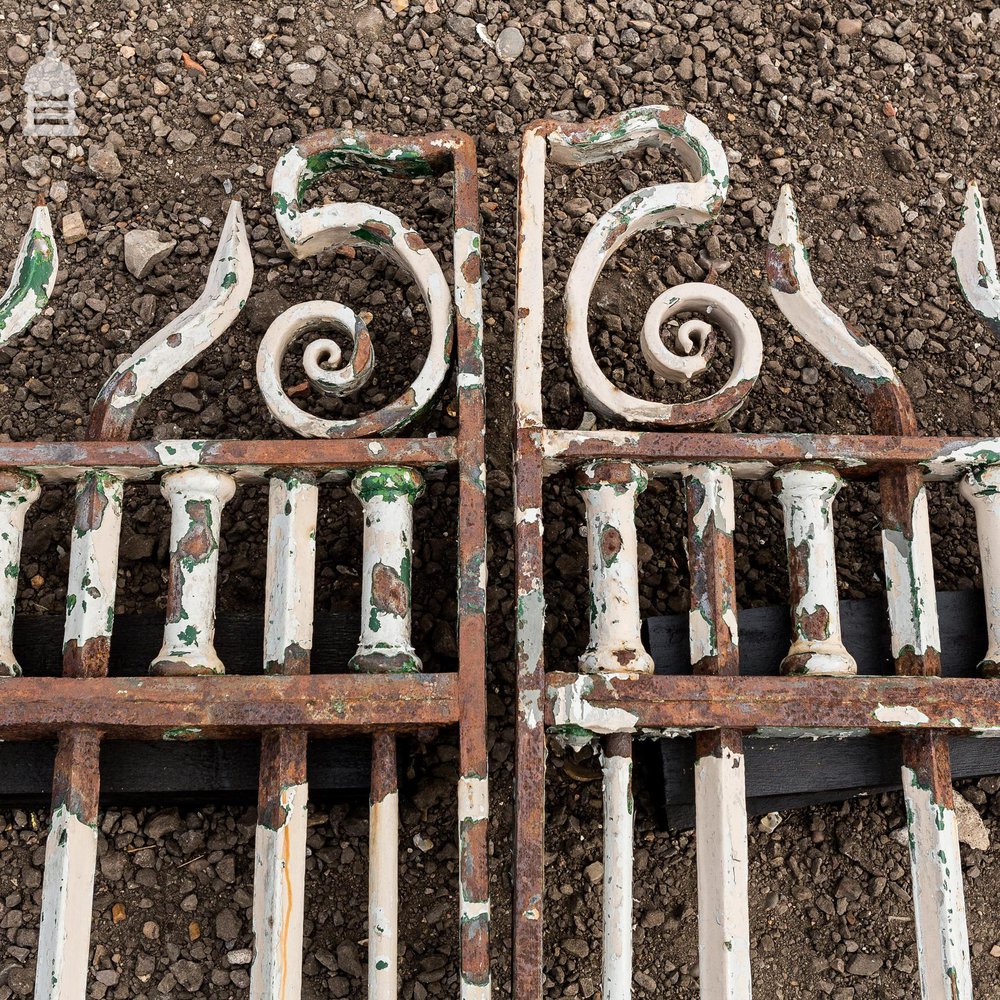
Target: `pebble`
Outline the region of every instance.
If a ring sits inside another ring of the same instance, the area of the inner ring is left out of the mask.
[[[989,831],[976,807],[957,791],[954,791],[954,799],[956,820],[959,841],[979,851],[988,851],[990,844],[990,836]]]
[[[872,46],[872,51],[885,63],[891,65],[902,65],[906,60],[907,56],[906,51],[903,46],[889,38],[879,38]]]
[[[498,58],[504,62],[513,62],[520,58],[525,48],[525,41],[520,29],[514,26],[508,26],[501,31],[496,41],[495,48]]]
[[[88,234],[81,212],[73,212],[62,215],[62,232],[63,240],[67,245],[72,245],[81,241],[86,238]]]
[[[141,280],[149,274],[155,266],[167,258],[178,244],[174,239],[162,239],[155,230],[131,230],[126,235],[124,241],[124,253],[127,270],[136,278]]]
[[[863,215],[866,222],[877,234],[892,236],[900,232],[903,227],[904,221],[900,210],[894,205],[887,202],[875,202],[865,207]]]
[[[101,146],[91,145],[88,157],[88,168],[93,175],[105,181],[112,181],[121,176],[123,169],[120,161],[114,150],[107,146]]]

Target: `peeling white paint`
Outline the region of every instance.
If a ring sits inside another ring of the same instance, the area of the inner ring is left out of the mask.
[[[77,516],[71,539],[64,633],[64,650],[74,643],[81,650],[89,639],[110,638],[112,633],[116,592],[124,485],[122,480],[102,470],[90,470],[79,479],[76,492],[76,506]]]
[[[35,980],[35,1000],[82,1000],[87,994],[86,990],[89,962],[93,891],[97,852],[97,829],[84,823],[63,805],[52,813],[50,830],[46,842],[38,952]]]
[[[703,1000],[749,1000],[751,993],[750,939],[749,932],[747,819],[745,793],[745,772],[743,755],[724,747],[720,756],[708,755],[698,758],[695,768],[696,845],[698,900],[700,994]]]
[[[269,490],[268,535],[265,601],[264,669],[281,671],[289,652],[312,650],[314,611],[316,536],[319,490],[315,484],[292,475],[279,475],[271,479]]]
[[[415,671],[421,670],[421,662],[411,642],[411,581],[413,517],[413,505],[424,489],[422,475],[413,469],[386,466],[369,468],[352,479],[352,491],[361,501],[364,511],[364,539],[362,581],[361,630],[357,652],[351,662],[355,669],[372,669],[362,665],[360,658],[393,657],[397,660],[392,670]]]
[[[219,544],[222,508],[235,494],[235,480],[225,473],[207,468],[189,468],[168,473],[162,480],[161,491],[171,507],[171,549],[167,620],[164,629],[164,642],[150,669],[155,673],[163,669],[170,670],[172,664],[183,664],[191,671],[212,674],[224,674],[224,667],[215,650],[214,643]],[[197,552],[188,551],[188,541],[196,539]]]
[[[879,704],[873,713],[876,720],[882,723],[891,724],[897,724],[903,726],[910,726],[927,724],[930,720],[927,715],[914,706],[887,706]]]
[[[162,384],[196,358],[228,329],[243,307],[250,293],[254,272],[252,252],[239,201],[233,200],[230,204],[204,290],[193,304],[145,342],[117,368],[102,390],[99,399],[111,392],[110,403],[113,410],[130,407],[146,398]]]
[[[422,368],[402,396],[379,411],[387,422],[378,432],[389,433],[406,425],[433,400],[448,374],[451,358],[453,305],[451,291],[438,261],[419,235],[392,212],[369,204],[336,202],[305,210],[278,210],[275,215],[288,250],[299,259],[344,246],[373,248],[411,275],[426,304],[431,332],[431,342]],[[320,418],[300,408],[286,393],[281,380],[281,362],[290,343],[299,334],[325,324],[346,329],[353,336],[368,337],[355,313],[340,303],[325,301],[292,306],[274,320],[261,342],[257,359],[257,378],[267,406],[277,420],[302,436],[340,438],[367,431],[368,416],[342,420]],[[294,148],[284,155],[275,170],[271,189],[276,198],[295,200],[299,180],[309,173]],[[324,339],[314,351],[319,355],[331,352],[331,341]]]
[[[910,649],[917,654],[925,653],[929,649],[940,650],[940,638],[933,570],[933,559],[926,489],[921,487],[914,501],[912,513],[912,541],[899,531],[882,530],[883,552],[887,583],[888,608],[891,628],[892,655],[897,658],[903,650]]]
[[[10,487],[0,492],[0,676],[16,676],[22,673],[14,653],[12,641],[16,599],[20,568],[20,561],[26,513],[42,493],[37,479],[34,475],[10,471],[4,475]]]
[[[521,691],[519,698],[520,717],[529,730],[533,730],[544,722],[544,714],[541,702],[541,691],[537,690]]]
[[[843,644],[838,596],[833,519],[833,502],[842,485],[840,474],[827,466],[793,465],[779,470],[774,477],[777,496],[782,506],[790,567],[796,563],[802,568],[805,580],[792,578],[792,644],[781,668],[787,672],[824,676],[855,675],[858,666]],[[807,617],[816,629],[825,620],[824,636],[809,636],[805,625]]]
[[[952,245],[953,263],[960,287],[974,312],[996,333],[1000,333],[1000,282],[998,278],[995,252],[978,186],[974,180],[968,183],[962,215],[962,226],[956,234]]]
[[[604,812],[602,997],[606,1000],[630,1000],[632,979],[633,813],[631,784],[632,758],[602,754]]]
[[[866,342],[845,324],[843,319],[826,304],[812,277],[805,248],[800,237],[797,213],[790,186],[784,185],[781,190],[769,236],[769,261],[782,260],[781,269],[769,267],[769,271],[781,274],[780,282],[771,274],[771,293],[777,305],[792,327],[829,361],[851,379],[869,381],[898,383],[898,377],[892,367],[875,346]]]
[[[29,226],[21,240],[16,258],[11,265],[12,278],[8,287],[0,298],[0,345],[8,343],[29,327],[47,305],[56,281],[58,269],[58,252],[47,207],[40,205],[33,210]]]
[[[972,1000],[972,984],[961,859],[954,810],[935,802],[930,789],[922,787],[915,772],[910,767],[902,766],[902,780],[908,822],[915,921],[922,996],[928,1000]]]
[[[653,659],[642,646],[638,577],[638,547],[635,523],[635,505],[637,496],[645,487],[647,478],[640,466],[628,463],[630,481],[624,483],[600,481],[600,463],[591,463],[581,468],[582,484],[577,487],[584,498],[587,531],[590,597],[590,633],[588,645],[579,659],[579,669],[586,673],[620,671],[637,674],[653,672]]]
[[[395,1000],[397,994],[398,932],[398,792],[392,791],[379,802],[373,802],[370,811],[369,852],[368,964],[368,1000]]]
[[[638,724],[638,715],[617,707],[610,708],[593,705],[587,699],[593,687],[593,679],[587,675],[579,675],[571,684],[548,688],[553,705],[553,719],[556,726],[576,727],[597,735],[635,732]]]
[[[1000,672],[1000,494],[1000,465],[970,470],[963,478],[960,485],[960,493],[974,507],[982,570],[988,634],[988,649],[979,666],[980,671],[988,675],[994,675]]]
[[[308,787],[303,783],[281,789],[280,801],[286,817],[277,830],[258,824],[256,832],[254,878],[253,928],[254,932],[254,959],[251,969],[250,1000],[299,1000],[301,995]]]
[[[168,468],[183,468],[197,466],[201,463],[205,442],[200,440],[166,439],[155,444],[154,450],[161,464]]]

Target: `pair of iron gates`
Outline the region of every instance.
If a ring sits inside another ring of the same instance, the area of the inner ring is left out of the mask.
[[[669,404],[635,398],[610,382],[593,355],[587,332],[589,301],[601,269],[622,243],[641,230],[709,223],[718,217],[729,185],[725,152],[702,122],[667,107],[644,107],[582,126],[546,121],[527,129],[522,145],[515,331],[517,636],[516,814],[513,995],[538,1000],[543,993],[545,735],[577,745],[601,741],[604,774],[603,999],[622,1000],[631,992],[632,866],[631,752],[633,738],[695,733],[700,994],[708,1000],[749,997],[748,856],[742,739],[747,732],[803,736],[901,733],[921,988],[927,1000],[971,998],[970,961],[948,755],[948,734],[1000,732],[1000,441],[920,437],[907,392],[885,358],[825,305],[811,278],[790,192],[782,192],[768,247],[768,276],[776,302],[795,330],[860,391],[871,414],[872,436],[704,433],[742,405],[760,372],[763,349],[756,321],[736,297],[712,283],[680,284],[657,297],[646,315],[640,347],[654,374],[684,383],[707,369],[713,321],[732,342],[732,375],[704,399]],[[288,149],[274,170],[273,202],[285,244],[298,260],[338,246],[375,247],[411,274],[427,305],[432,343],[420,373],[399,399],[355,420],[328,420],[303,411],[281,385],[281,360],[298,334],[337,329],[353,341],[348,359],[332,338],[310,342],[302,361],[313,389],[336,396],[358,391],[371,373],[375,352],[365,322],[343,304],[310,301],[277,317],[259,347],[257,379],[272,415],[306,441],[129,441],[141,403],[226,331],[249,296],[254,267],[238,201],[232,203],[203,296],[120,365],[98,396],[84,442],[0,443],[0,674],[0,739],[58,739],[44,880],[35,997],[80,1000],[86,995],[102,739],[223,739],[258,736],[261,747],[250,994],[257,1000],[294,1000],[300,995],[307,802],[307,739],[372,734],[368,995],[383,1000],[397,992],[397,735],[420,728],[458,726],[460,753],[458,809],[461,996],[481,1000],[490,994],[485,685],[485,465],[480,244],[475,150],[471,138],[453,130],[415,139],[350,132],[321,132]],[[651,145],[675,152],[690,180],[637,190],[604,213],[586,237],[565,285],[565,339],[576,378],[599,419],[631,429],[568,430],[546,428],[542,405],[544,305],[543,248],[546,162],[582,167]],[[794,641],[777,677],[740,678],[734,576],[734,481],[772,478],[785,515]],[[125,483],[158,480],[172,513],[164,646],[144,678],[107,677]],[[650,477],[680,477],[687,496],[691,675],[655,677],[640,635],[635,501]],[[78,484],[65,617],[64,677],[21,678],[11,641],[24,517],[46,482]],[[977,680],[942,679],[925,484],[927,480],[957,480],[976,510],[991,644]],[[840,635],[832,505],[844,477],[878,478],[895,677],[860,677]],[[226,676],[213,644],[221,511],[240,483],[270,484],[263,676]],[[349,674],[310,674],[318,485],[347,478],[364,509],[362,631]],[[452,467],[458,473],[458,671],[425,673],[410,636],[412,524],[425,470]],[[585,506],[590,578],[590,638],[575,673],[544,671],[543,483],[547,474],[574,468]],[[423,239],[391,212],[366,204],[305,205],[305,194],[324,174],[345,167],[408,178],[454,173],[453,287]],[[47,211],[38,207],[0,309],[0,343],[18,335],[45,306],[56,277],[56,249]],[[960,282],[975,312],[1000,331],[1000,285],[979,194],[972,185],[954,253]],[[400,436],[426,410],[449,375],[457,355],[458,431],[447,436]],[[692,313],[676,330],[677,353],[665,344],[660,328]]]

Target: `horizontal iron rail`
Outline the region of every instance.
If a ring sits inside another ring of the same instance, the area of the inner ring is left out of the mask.
[[[47,481],[76,480],[82,472],[92,468],[104,469],[120,479],[135,480],[150,478],[160,470],[195,466],[230,471],[241,481],[264,479],[271,470],[290,468],[314,471],[319,474],[329,471],[364,469],[376,465],[398,465],[418,468],[441,467],[456,464],[456,441],[452,436],[408,439],[278,440],[175,440],[0,443],[0,468],[15,468],[32,471]]]
[[[378,731],[408,731],[457,723],[460,715],[459,674],[450,674],[150,677],[134,678],[11,678],[0,681],[0,740],[42,739],[74,726],[96,730],[109,739],[172,740],[244,738],[272,727],[302,727],[315,736],[339,736]]]
[[[943,481],[956,480],[970,467],[1000,463],[1000,438],[981,438],[866,435],[694,433],[525,429],[520,431],[522,452],[525,447],[542,455],[547,473],[611,455],[618,461],[630,461],[644,464],[649,475],[678,476],[691,464],[718,463],[729,465],[736,479],[767,479],[778,465],[808,461],[836,466],[846,477],[866,477],[890,468],[918,464],[928,480]]]
[[[747,732],[801,730],[803,736],[844,733],[885,733],[918,730],[982,733],[1000,737],[1000,679],[901,676],[837,678],[813,676],[790,677],[644,676],[585,675],[572,672],[546,673],[546,723],[573,734],[590,736],[618,732],[668,731],[680,733],[708,729],[733,729]]]

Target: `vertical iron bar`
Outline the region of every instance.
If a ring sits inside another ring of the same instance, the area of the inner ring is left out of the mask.
[[[0,471],[0,561],[0,677],[20,676],[21,670],[13,651],[13,626],[20,569],[20,561],[26,514],[41,493],[37,477],[33,474],[12,470]]]
[[[46,861],[43,876],[43,899],[35,989],[36,1000],[81,1000],[86,994],[93,884],[96,867],[100,745],[100,735],[86,730],[67,729],[61,734],[54,766],[52,820],[46,843]],[[114,612],[124,482],[108,473],[91,469],[77,483],[75,523],[72,535],[63,650],[63,675],[80,678],[105,676],[107,669]]]
[[[579,661],[580,672],[622,674],[653,673],[653,661],[642,645],[639,604],[638,549],[635,516],[636,499],[649,482],[645,470],[632,462],[596,461],[581,467],[577,473],[577,488],[584,498],[587,528],[590,602],[590,639]],[[610,1000],[630,1000],[632,978],[633,866],[632,735],[614,732],[603,739],[604,841],[602,995]]]
[[[545,742],[543,704],[544,680],[544,610],[542,513],[542,455],[531,430],[542,426],[542,336],[544,323],[543,228],[547,141],[544,129],[528,128],[522,141],[518,190],[518,203],[514,371],[516,417],[515,480],[515,550],[517,581],[516,667],[517,671],[517,717],[515,759],[516,829],[514,855],[513,960],[513,993],[515,1000],[541,1000],[543,988],[544,835],[545,818]]]
[[[902,784],[907,807],[916,933],[923,1000],[972,1000],[972,981],[960,851],[954,809],[947,735],[935,733],[906,736],[902,741]],[[897,674],[932,677],[940,675],[940,649],[927,497],[919,467],[883,472],[880,483],[883,517],[883,545],[888,591],[892,647]]]
[[[986,466],[968,470],[960,484],[960,493],[974,507],[982,572],[988,635],[988,650],[979,665],[980,672],[987,677],[1000,677],[1000,466]]]
[[[477,173],[474,141],[465,135],[455,153],[454,205],[455,224],[454,245],[459,430],[457,443],[459,474],[458,637],[462,711],[459,729],[460,774],[458,792],[459,893],[461,932],[461,1000],[489,1000],[491,995],[489,874],[488,867],[488,762],[486,744],[486,508],[485,419],[481,252]]]
[[[735,730],[716,730],[696,735],[695,787],[700,989],[702,1000],[749,1000],[751,993],[749,933],[747,822],[742,734]],[[728,469],[713,464],[687,468],[685,478],[688,519],[688,556],[691,580],[690,617],[690,649],[694,674],[738,676],[739,663],[733,534],[735,522],[733,477]]]
[[[392,733],[378,733],[373,736],[370,799],[368,917],[368,1000],[395,1000],[397,992],[398,940],[398,789],[396,739]]]
[[[86,994],[94,879],[96,869],[100,734],[86,729],[68,729],[61,734],[55,760],[51,825],[46,844],[38,954],[34,995],[37,1000],[83,1000]]]
[[[259,789],[258,824],[256,832],[253,921],[255,940],[250,989],[251,1000],[298,1000],[301,992],[308,792],[307,777],[307,733],[280,727],[269,731],[262,737]],[[264,652],[264,673],[284,675],[309,673],[312,648],[318,488],[307,473],[281,473],[270,478],[269,493],[267,569]]]
[[[362,590],[362,625],[358,648],[349,665],[358,672],[390,674],[419,672],[423,666],[411,643],[413,505],[424,489],[422,475],[406,467],[376,466],[358,473],[352,481],[352,490],[362,503],[364,515]],[[373,738],[372,783],[370,810],[368,994],[371,1000],[395,1000],[398,982],[398,802],[396,787],[396,745],[393,733],[379,733]]]

